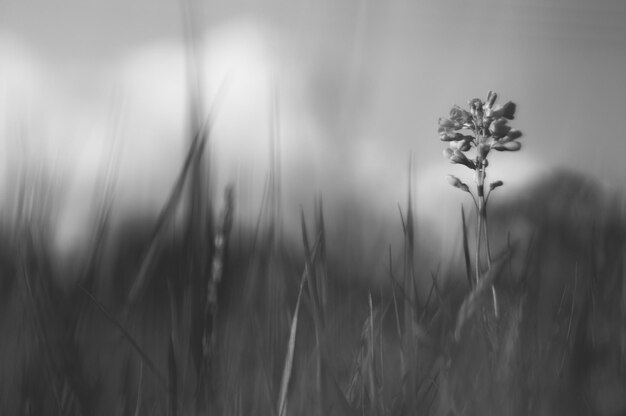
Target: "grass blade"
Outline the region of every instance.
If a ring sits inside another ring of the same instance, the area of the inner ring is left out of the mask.
[[[463,247],[465,263],[466,274],[468,282],[470,289],[474,287],[471,276],[471,265],[467,234],[466,219],[463,206],[461,206],[462,230],[462,235]]]
[[[298,316],[303,289],[307,274],[306,270],[301,279],[299,291],[293,316],[291,326],[284,368],[281,381],[278,405],[277,407],[279,416],[284,416],[286,413],[287,401],[288,387],[292,372],[297,328],[298,324]]]
[[[168,391],[168,385],[164,376],[160,372],[152,361],[143,350],[132,336],[115,317],[113,317],[99,301],[88,291],[82,286],[81,290],[88,298],[112,324],[117,327],[133,348],[141,357],[143,361],[155,375],[158,381],[165,390]]]

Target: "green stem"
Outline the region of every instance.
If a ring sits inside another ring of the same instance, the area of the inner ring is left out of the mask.
[[[484,168],[481,163],[477,169],[477,196],[478,202],[476,242],[475,262],[476,272],[476,282],[477,284],[481,277],[480,257],[481,249],[484,212],[485,203],[484,192]]]
[[[484,183],[486,176],[485,166],[481,163],[480,163],[477,169],[477,183],[478,215],[477,233],[475,258],[476,268],[476,284],[481,279],[480,264],[482,246],[482,239],[484,234],[485,243],[487,254],[487,266],[489,271],[491,269],[492,263],[488,232],[487,209],[487,200],[484,191]],[[491,287],[494,306],[494,312],[496,319],[498,316],[498,305],[495,287],[492,285]]]
[[[484,218],[483,217],[484,225],[484,235],[486,243],[487,252],[487,256],[488,270],[491,270],[492,264],[492,260],[488,232],[487,210],[486,209],[487,207],[486,202],[483,210]],[[494,308],[494,314],[497,319],[499,315],[499,310],[497,297],[496,290],[494,284],[491,286]]]
[[[483,222],[484,226],[483,229],[487,252],[487,258],[488,270],[490,270],[492,265],[492,258],[491,254],[489,238],[488,233],[488,225],[487,206],[488,200],[485,200],[485,202],[483,208]]]

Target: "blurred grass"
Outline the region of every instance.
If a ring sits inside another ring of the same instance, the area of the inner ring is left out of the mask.
[[[495,319],[489,291],[481,286],[468,288],[463,250],[446,277],[420,267],[410,204],[400,215],[406,242],[397,255],[390,246],[387,275],[375,277],[389,285],[367,286],[341,276],[351,265],[341,263],[341,248],[326,240],[324,208],[320,199],[315,203],[312,229],[302,210],[302,244],[286,241],[279,232],[276,195],[269,189],[257,228],[230,235],[231,222],[236,219],[236,204],[229,190],[215,209],[201,206],[210,225],[192,232],[205,233],[197,239],[171,221],[129,219],[128,224],[112,229],[103,207],[88,258],[74,260],[84,266],[68,268],[78,276],[59,276],[52,249],[43,213],[20,206],[20,221],[3,221],[0,256],[2,274],[0,298],[0,409],[3,414],[111,415],[273,414],[324,415],[460,415],[575,414],[620,415],[626,410],[626,286],[624,282],[624,220],[617,202],[598,192],[593,181],[562,171],[528,188],[540,197],[530,205],[522,197],[493,208],[492,229],[500,232],[522,221],[531,232],[494,247],[494,272],[488,283],[494,282],[499,293],[500,315]],[[418,294],[416,281],[430,281],[429,294]],[[464,216],[459,219],[459,247],[464,246],[463,229]],[[24,182],[24,195],[37,193],[35,185]],[[131,296],[142,272],[141,290]],[[207,204],[214,202],[206,194],[198,199]],[[60,280],[77,283],[59,286]]]

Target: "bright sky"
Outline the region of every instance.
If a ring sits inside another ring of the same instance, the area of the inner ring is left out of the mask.
[[[461,104],[492,89],[519,104],[514,126],[524,132],[522,152],[496,155],[492,165],[510,182],[522,171],[529,174],[539,166],[558,164],[571,166],[621,187],[626,146],[621,130],[626,104],[626,3],[619,0],[424,0],[420,1],[326,0],[293,0],[235,1],[193,2],[193,21],[203,41],[202,60],[207,106],[227,74],[232,74],[213,138],[222,182],[239,174],[242,203],[254,205],[267,168],[269,124],[273,86],[278,91],[284,179],[293,207],[309,204],[318,189],[335,200],[346,197],[369,202],[386,218],[396,219],[396,201],[405,201],[407,156],[412,151],[419,171],[422,192],[427,194],[452,169],[441,157],[442,146],[436,135],[437,120],[454,104]],[[100,174],[115,130],[122,144],[120,168],[130,203],[153,205],[164,196],[153,190],[170,183],[182,154],[181,134],[185,115],[184,47],[180,0],[56,0],[4,0],[0,5],[0,125],[8,155],[17,130],[46,150],[47,159],[75,169],[73,207]]]

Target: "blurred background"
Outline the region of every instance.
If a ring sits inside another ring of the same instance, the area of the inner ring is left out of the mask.
[[[621,131],[626,99],[626,4],[620,0],[371,0],[134,0],[3,0],[0,5],[0,334],[0,413],[80,415],[250,414],[373,415],[626,415],[626,325],[624,163],[626,144]],[[490,89],[519,105],[510,126],[523,132],[521,152],[490,154],[487,181],[505,181],[489,201],[489,272],[476,265],[473,205],[468,196],[447,184],[447,173],[472,182],[469,170],[446,162],[437,132],[438,119],[474,97],[485,98]],[[200,157],[186,171],[191,186],[175,184],[190,146],[190,139],[203,119],[211,120],[208,151],[210,181],[206,182]],[[461,238],[460,204],[468,215],[469,243]],[[408,199],[412,201],[416,226],[408,222]],[[171,193],[179,209],[163,209]],[[234,183],[234,204],[222,191]],[[309,234],[301,233],[300,208]]]
[[[151,1],[5,0],[0,7],[0,126],[5,192],[10,188],[20,163],[36,163],[60,184],[57,244],[67,250],[77,245],[93,213],[93,202],[102,194],[104,173],[112,166],[119,173],[116,204],[121,211],[158,211],[178,172],[184,153],[188,108],[185,30],[193,29],[204,113],[215,110],[216,120],[211,138],[214,189],[220,190],[228,181],[236,184],[237,213],[242,223],[254,223],[270,166],[271,137],[275,137],[280,158],[284,220],[289,231],[301,205],[309,208],[316,194],[323,194],[331,218],[358,242],[399,228],[397,205],[407,200],[409,157],[413,160],[416,201],[420,218],[434,214],[439,228],[448,215],[458,216],[457,193],[445,184],[445,173],[466,173],[444,161],[436,131],[438,117],[446,115],[453,104],[465,105],[471,97],[485,97],[489,89],[499,92],[501,103],[511,99],[519,105],[513,125],[524,133],[522,152],[497,154],[492,160],[491,177],[515,185],[555,166],[565,166],[597,178],[620,191],[626,142],[620,133],[626,102],[626,4],[618,0],[444,1],[279,1]]]

